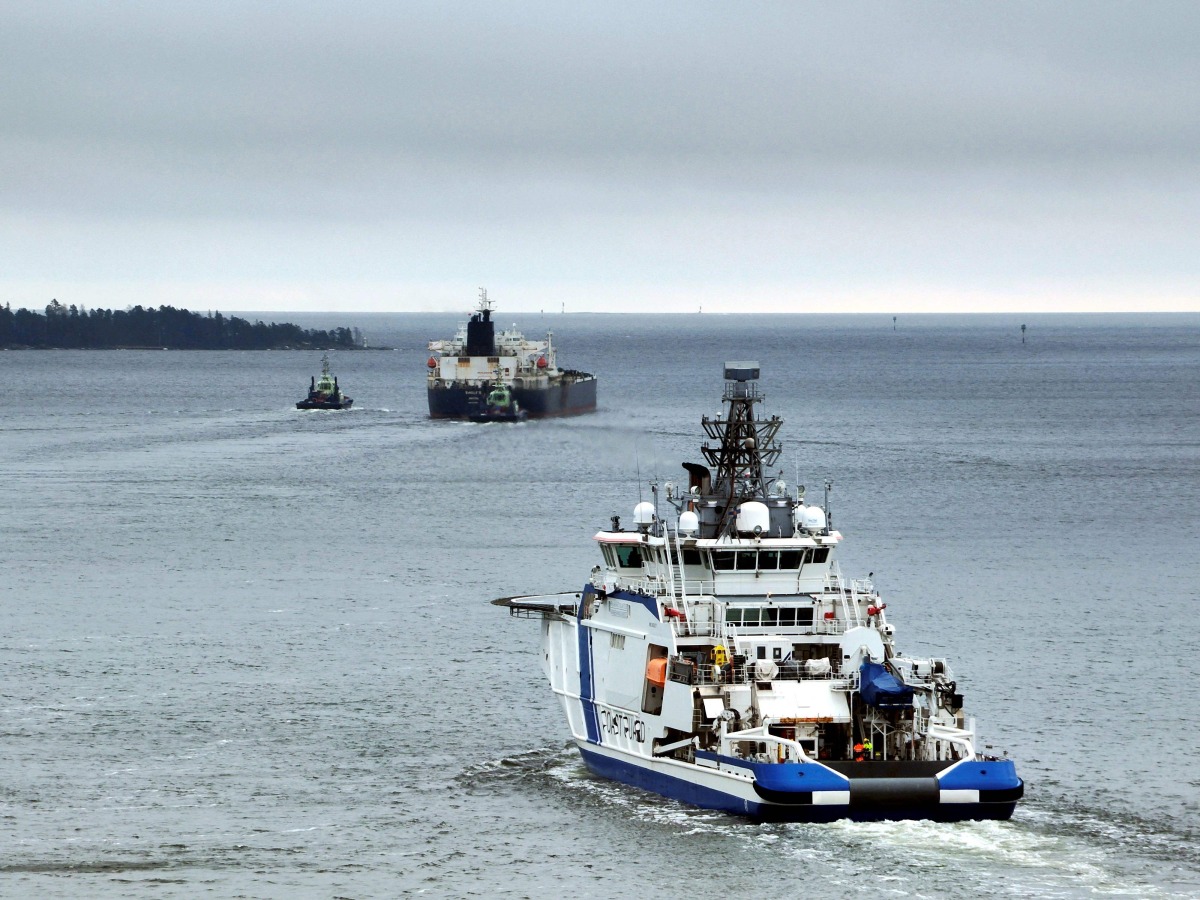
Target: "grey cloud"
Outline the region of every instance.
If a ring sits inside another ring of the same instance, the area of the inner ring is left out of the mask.
[[[1119,155],[1144,146],[1191,145],[1196,137],[1196,54],[1200,7],[1132,4],[1002,5],[982,14],[962,5],[865,5],[838,12],[820,5],[687,4],[598,15],[565,4],[356,6],[345,14],[332,5],[83,4],[64,11],[52,4],[32,6],[0,37],[10,89],[4,95],[5,130],[50,138],[127,138],[190,148],[205,140],[234,150],[304,141],[321,151],[338,148],[497,161],[544,156],[567,161],[673,153],[688,158],[748,153],[875,161],[933,152],[985,159],[1055,153],[1077,142]]]
[[[727,255],[784,279],[801,263],[836,275],[869,262],[881,272],[899,272],[924,263],[932,270],[1054,269],[1057,264],[1116,268],[1132,252],[1190,270],[1199,198],[1196,163],[1200,140],[1200,6],[1186,3],[627,4],[594,6],[558,3],[47,3],[9,3],[0,33],[0,213],[98,222],[194,222],[206,235],[183,268],[215,268],[222,233],[245,235],[289,273],[304,270],[289,245],[311,253],[331,226],[366,241],[374,268],[410,274],[422,254],[443,272],[520,250],[549,268],[604,272],[614,258],[671,277]],[[405,241],[409,256],[387,263],[386,241]],[[252,269],[252,251],[239,247],[230,255]],[[387,227],[379,247],[361,236]],[[1087,261],[1091,245],[1107,248],[1102,259]]]

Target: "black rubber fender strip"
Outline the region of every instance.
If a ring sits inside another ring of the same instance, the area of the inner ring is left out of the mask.
[[[979,792],[979,798],[980,802],[1014,802],[1021,799],[1024,794],[1024,785],[1023,782],[1016,787],[1003,789],[981,789]]]
[[[755,782],[753,786],[757,794],[765,800],[775,803],[791,805],[812,805],[812,791],[785,791],[768,789]]]
[[[926,778],[871,778],[850,780],[850,806],[869,805],[873,806],[938,804],[940,800],[940,790],[936,777]]]

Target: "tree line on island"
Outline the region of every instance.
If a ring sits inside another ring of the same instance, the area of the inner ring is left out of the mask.
[[[305,329],[293,324],[255,322],[211,312],[206,315],[172,307],[145,308],[139,305],[122,310],[82,309],[73,304],[68,307],[54,299],[42,313],[22,308],[14,312],[9,304],[0,307],[0,348],[127,349],[141,348],[235,350],[358,348],[363,344],[360,331],[343,327],[327,330]]]

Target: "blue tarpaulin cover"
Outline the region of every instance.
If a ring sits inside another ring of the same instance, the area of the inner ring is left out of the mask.
[[[870,705],[879,708],[911,706],[914,692],[912,688],[905,685],[887,670],[884,665],[868,661],[863,663],[860,670],[860,692],[864,700]]]

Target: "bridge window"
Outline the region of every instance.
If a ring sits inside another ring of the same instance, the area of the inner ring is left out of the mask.
[[[732,551],[721,551],[715,550],[711,552],[712,568],[715,570],[733,570],[735,563],[735,553]]]
[[[828,547],[819,547],[812,551],[812,555],[811,562],[818,564],[822,564],[826,562],[829,556],[830,548]]]
[[[779,557],[779,569],[796,570],[800,568],[804,551],[785,550],[780,552]]]
[[[776,570],[779,566],[779,551],[771,550],[761,550],[758,555],[758,568],[762,570]]]
[[[726,611],[726,620],[727,624],[755,627],[811,627],[814,620],[814,610],[810,607],[789,607],[728,607]]]
[[[741,571],[754,571],[757,567],[757,551],[741,551],[737,553],[737,569]]]
[[[642,568],[643,564],[643,558],[639,547],[635,546],[617,546],[615,550],[618,566],[622,568]]]
[[[763,611],[758,608],[747,608],[729,607],[726,613],[726,620],[728,624],[755,626],[760,625],[760,613]]]

